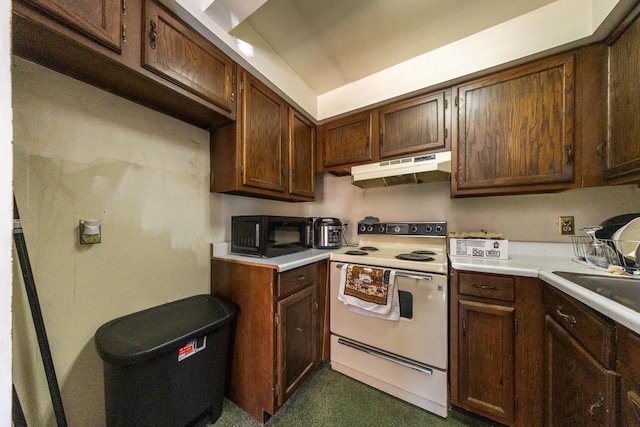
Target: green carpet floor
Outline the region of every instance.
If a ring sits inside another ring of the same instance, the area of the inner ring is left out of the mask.
[[[490,426],[495,424],[485,422],[471,415],[454,410],[449,412],[448,418],[444,419],[334,371],[327,365],[323,365],[315,371],[284,405],[267,423],[268,427],[326,426],[371,427],[400,426],[404,427],[421,426],[447,427],[456,426]],[[222,415],[213,426],[218,427],[253,427],[261,425],[226,398]]]

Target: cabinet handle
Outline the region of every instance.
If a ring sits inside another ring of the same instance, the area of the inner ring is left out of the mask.
[[[596,402],[591,405],[589,409],[589,412],[592,418],[595,416],[594,410],[598,408],[600,408],[604,406],[604,400],[601,394],[598,394]]]
[[[605,150],[607,143],[606,139],[605,141],[604,139],[601,144],[600,143],[596,149],[596,151],[597,155],[603,159],[606,159],[606,154]]]
[[[121,34],[123,43],[125,43],[127,42],[126,31],[126,25],[124,24],[122,24],[122,32]]]
[[[151,49],[156,49],[157,33],[157,26],[154,20],[152,18],[150,21],[151,34],[150,32],[150,45]]]
[[[122,14],[125,15],[127,14],[127,11],[126,0],[122,0]]]
[[[556,306],[556,311],[558,315],[568,321],[571,325],[575,325],[577,322],[574,316],[563,313],[563,308],[560,304]]]
[[[291,171],[291,181],[295,183],[296,181],[296,171],[297,170],[293,169]]]
[[[489,290],[498,291],[501,289],[497,286],[491,286],[483,284],[481,285],[474,283],[473,282],[472,287],[475,288],[485,290]]]
[[[573,164],[574,157],[573,153],[573,149],[572,145],[566,145],[565,148],[567,157],[566,161],[566,165],[570,165]]]
[[[294,281],[302,281],[307,279],[307,276],[305,275],[301,275],[294,279]]]
[[[463,318],[462,321],[462,335],[465,336],[466,336],[467,328],[467,322],[465,318]]]
[[[634,390],[630,390],[627,394],[627,398],[631,408],[637,419],[640,421],[640,397]]]
[[[380,135],[380,146],[382,147],[384,144],[384,136],[382,132]]]

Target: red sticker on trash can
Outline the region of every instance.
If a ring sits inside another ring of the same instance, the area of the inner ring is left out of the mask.
[[[206,336],[202,337],[202,342],[200,346],[198,346],[198,340],[194,339],[188,342],[185,346],[181,347],[178,351],[178,361],[181,361],[189,357],[206,348]]]

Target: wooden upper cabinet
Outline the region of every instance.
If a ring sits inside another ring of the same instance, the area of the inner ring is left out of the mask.
[[[371,112],[360,113],[328,123],[322,126],[322,133],[323,169],[329,169],[333,167],[349,166],[371,162],[373,158],[371,141],[372,137],[373,115],[372,111]]]
[[[237,121],[211,132],[211,191],[289,201],[312,201],[315,196],[315,171],[314,158],[316,128],[311,121],[295,110],[267,86],[243,70],[238,70],[239,93]]]
[[[393,104],[379,109],[380,159],[409,155],[414,153],[449,148],[446,115],[445,92],[440,92]]]
[[[82,32],[86,35],[116,52],[120,53],[122,46],[121,32],[125,30],[122,26],[122,15],[126,10],[124,4],[121,9],[121,0],[89,0],[85,1],[69,0],[30,0],[37,6],[70,25],[75,29]]]
[[[287,151],[284,146],[287,120],[287,106],[281,98],[265,85],[247,73],[244,73],[242,93],[243,98],[241,123],[243,136],[242,141],[242,161],[241,166],[242,185],[284,193],[288,177],[287,162]]]
[[[609,47],[608,118],[608,140],[606,146],[606,178],[619,182],[635,182],[640,181],[640,61],[639,57],[640,47],[640,7],[639,5],[616,33],[615,31]]]
[[[166,10],[156,1],[146,0],[144,4],[143,33],[143,66],[159,75],[172,81],[187,90],[201,97],[226,111],[231,113],[234,100],[232,80],[234,73],[234,62],[220,51],[206,39]]]
[[[294,195],[312,198],[315,197],[315,149],[316,129],[315,125],[304,116],[290,107],[288,118],[289,150],[289,160],[290,164],[289,181],[289,192]]]
[[[574,180],[574,58],[573,52],[552,57],[460,85],[453,89],[458,105],[454,129],[454,146],[452,159],[456,172],[452,178],[452,195],[476,195],[557,190],[571,187]]]

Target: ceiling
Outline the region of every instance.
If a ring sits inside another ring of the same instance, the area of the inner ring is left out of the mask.
[[[490,70],[494,70],[603,39],[635,4],[638,0],[161,0],[187,22],[199,30],[240,65],[272,88],[294,106],[320,122],[441,85],[445,85]]]
[[[512,19],[553,2],[555,0],[268,0],[232,30],[230,34],[240,36],[247,33],[247,25],[260,36],[316,94],[320,95],[415,57]]]

